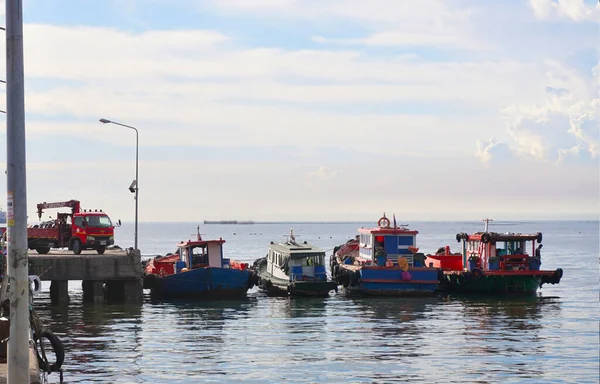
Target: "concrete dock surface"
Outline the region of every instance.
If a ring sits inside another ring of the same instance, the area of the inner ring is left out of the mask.
[[[36,354],[34,349],[30,346],[29,353],[29,358],[30,384],[39,384],[41,381],[41,377],[38,363]],[[7,363],[0,363],[0,384],[4,384],[8,383],[8,367]]]

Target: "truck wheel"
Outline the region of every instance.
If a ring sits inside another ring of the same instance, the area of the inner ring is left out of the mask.
[[[48,254],[50,250],[50,247],[39,247],[41,248],[36,248],[37,253],[40,254]]]
[[[106,247],[104,246],[99,246],[97,249],[97,253],[101,255],[105,253]]]
[[[74,241],[73,239],[72,245],[71,247],[74,254],[77,255],[81,254],[82,249],[80,240],[76,239]]]

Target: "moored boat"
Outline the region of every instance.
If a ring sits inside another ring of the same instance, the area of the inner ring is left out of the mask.
[[[439,269],[425,266],[425,257],[416,246],[416,238],[418,231],[409,229],[405,226],[397,226],[395,220],[392,226],[389,220],[385,215],[378,220],[378,226],[374,228],[359,228],[359,236],[335,248],[330,260],[332,278],[342,286],[346,294],[378,295],[393,296],[421,296],[434,294],[438,284]]]
[[[337,284],[327,279],[325,263],[325,252],[317,246],[309,244],[305,241],[300,244],[296,240],[292,230],[286,243],[270,243],[267,255],[256,260],[253,265],[253,269],[257,272],[259,288],[268,294],[289,296],[328,296],[330,291],[337,290]]]
[[[175,253],[164,256],[158,256],[148,261],[144,269],[144,289],[151,289],[151,293],[168,297],[213,298],[243,297],[246,293],[256,282],[256,274],[248,268],[248,264],[228,259],[223,257],[223,245],[226,241],[221,238],[217,240],[203,240],[198,230],[197,240],[184,241],[178,244]]]
[[[497,233],[488,231],[489,220],[485,219],[485,231],[471,234],[463,233],[456,234],[456,239],[462,246],[462,252],[458,254],[449,252],[446,246],[446,252],[438,252],[434,255],[427,255],[426,263],[437,264],[443,267],[443,277],[440,282],[440,290],[449,293],[500,294],[528,294],[536,292],[544,284],[559,284],[563,274],[562,269],[550,270],[540,270],[541,263],[542,233],[529,234],[515,233]]]

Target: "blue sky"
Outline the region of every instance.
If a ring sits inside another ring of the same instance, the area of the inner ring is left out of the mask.
[[[122,220],[133,219],[133,200],[127,189],[134,176],[135,135],[131,130],[97,122],[102,117],[138,127],[140,134],[140,219],[144,221],[199,221],[208,219],[301,220],[371,220],[385,210],[407,220],[579,218],[599,218],[599,56],[598,47],[600,10],[594,0],[513,0],[509,1],[443,0],[406,1],[400,0],[147,0],[111,1],[25,0],[24,5],[25,70],[28,162],[28,206],[33,212],[36,202],[77,198],[90,207],[101,207]]]

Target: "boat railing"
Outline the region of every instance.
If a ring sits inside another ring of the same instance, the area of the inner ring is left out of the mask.
[[[413,266],[414,264],[414,258],[413,254],[401,254],[403,255],[397,254],[390,254],[386,256],[387,260],[391,261],[395,264],[397,265],[400,258],[405,258],[409,266]]]

